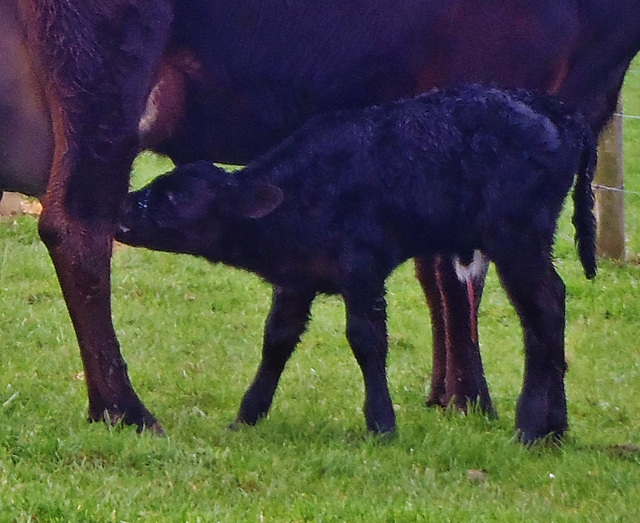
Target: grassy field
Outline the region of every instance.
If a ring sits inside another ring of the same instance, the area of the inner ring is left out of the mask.
[[[361,408],[363,395],[361,375],[344,338],[344,309],[339,299],[320,298],[315,305],[311,327],[285,373],[270,416],[256,427],[233,432],[227,428],[258,363],[262,324],[269,304],[269,288],[255,277],[195,259],[120,247],[114,257],[114,317],[133,383],[149,408],[161,419],[169,437],[163,438],[86,423],[86,394],[77,346],[47,252],[38,240],[32,216],[0,221],[0,328],[3,352],[0,370],[0,521],[191,521],[257,522],[312,521],[631,521],[640,518],[640,417],[638,398],[640,391],[640,299],[635,295],[640,284],[640,120],[625,120],[625,143],[629,264],[602,262],[597,280],[585,281],[574,251],[568,216],[564,215],[556,246],[557,266],[568,287],[567,353],[570,367],[567,382],[571,428],[562,448],[524,448],[513,440],[514,406],[521,385],[523,361],[518,320],[491,272],[480,316],[480,333],[488,381],[501,418],[496,420],[426,409],[424,389],[431,369],[429,318],[410,265],[402,266],[389,281],[390,385],[398,415],[399,433],[392,441],[379,441],[366,433]],[[640,63],[625,86],[625,112],[640,116]],[[137,183],[166,167],[160,160],[146,155],[138,164]]]

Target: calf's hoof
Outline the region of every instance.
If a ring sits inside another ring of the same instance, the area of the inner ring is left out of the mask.
[[[556,446],[561,446],[563,440],[564,432],[559,432],[535,433],[527,432],[517,429],[516,432],[516,436],[519,442],[528,447],[539,444],[547,445],[555,447]]]
[[[234,431],[240,430],[244,427],[249,426],[254,426],[262,419],[267,416],[265,414],[261,416],[252,417],[248,418],[239,414],[234,421],[227,427]]]
[[[368,430],[375,435],[393,435],[396,431],[396,422],[395,413],[391,407],[388,412],[381,414],[378,412],[373,413],[369,410],[365,409],[366,414],[366,422]]]
[[[239,431],[244,427],[249,425],[237,419],[228,425],[228,429],[229,429],[235,432]]]
[[[397,439],[398,433],[398,429],[394,426],[392,429],[384,431],[371,431],[370,434],[373,442],[377,445],[385,445],[393,442]]]
[[[547,441],[556,445],[561,443],[568,426],[565,418],[564,422],[552,423],[547,422],[542,426],[536,426],[531,424],[523,423],[519,420],[516,425],[516,432],[519,441],[528,446],[541,441]]]
[[[552,441],[557,444],[561,441],[568,427],[566,403],[562,402],[556,407],[550,408],[545,398],[533,397],[525,397],[521,398],[518,404],[516,419],[516,430],[519,441],[526,445],[530,445],[542,440],[547,440]]]

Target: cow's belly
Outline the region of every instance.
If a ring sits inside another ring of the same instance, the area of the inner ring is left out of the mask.
[[[49,174],[53,148],[53,139],[50,119],[44,101],[41,88],[29,60],[24,44],[22,30],[16,16],[16,8],[13,2],[2,0],[0,4],[0,190],[14,191],[37,196],[44,192]]]

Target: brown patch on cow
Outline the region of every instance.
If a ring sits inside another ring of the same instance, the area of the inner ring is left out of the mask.
[[[557,94],[560,90],[564,84],[570,70],[569,65],[569,61],[567,57],[565,57],[559,61],[554,69],[554,73],[551,81],[549,85],[548,91],[553,94]]]
[[[436,87],[442,85],[442,76],[441,69],[434,67],[430,67],[422,70],[419,75],[418,80],[418,92],[426,92]]]
[[[155,83],[147,99],[147,104],[139,124],[139,134],[142,149],[149,148],[171,137],[183,118],[184,114],[188,79],[202,77],[202,66],[191,51],[183,49],[167,52],[163,57],[156,71]]]

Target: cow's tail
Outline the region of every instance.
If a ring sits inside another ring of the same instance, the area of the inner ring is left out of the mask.
[[[579,167],[576,178],[573,194],[574,211],[572,221],[575,228],[575,240],[579,257],[585,273],[586,278],[591,279],[595,277],[597,271],[596,260],[596,222],[594,214],[594,195],[592,186],[597,160],[597,142],[588,125],[584,124],[582,135],[583,148]]]

